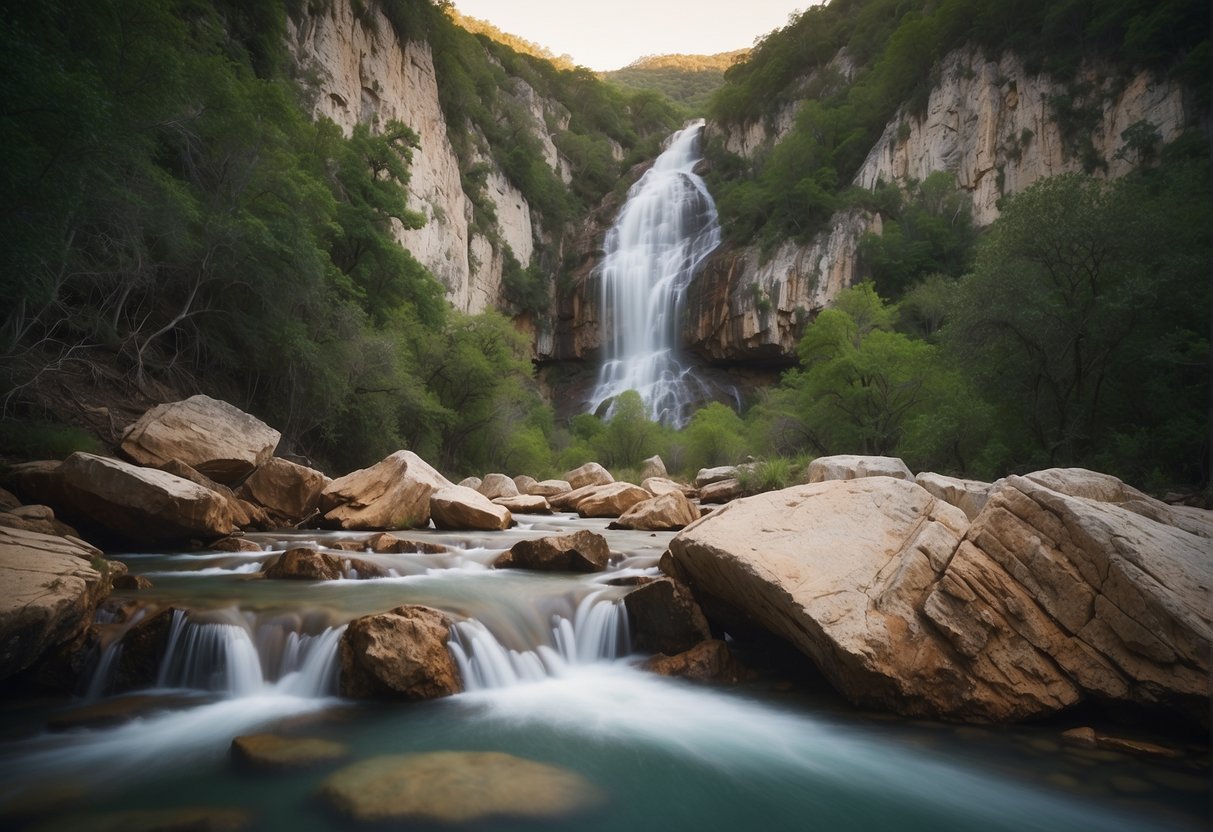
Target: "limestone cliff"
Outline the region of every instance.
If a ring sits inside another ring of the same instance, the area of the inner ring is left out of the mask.
[[[939,78],[922,113],[900,111],[887,125],[852,182],[869,190],[879,183],[919,181],[936,171],[948,171],[971,201],[975,224],[987,225],[997,219],[999,198],[1021,191],[1042,178],[1094,165],[1096,174],[1115,178],[1132,170],[1139,160],[1133,152],[1123,152],[1122,132],[1138,122],[1149,123],[1158,134],[1160,147],[1178,137],[1189,119],[1180,85],[1142,73],[1120,85],[1107,80],[1115,75],[1091,70],[1075,83],[1060,85],[1045,75],[1029,73],[1019,59],[1010,53],[995,61],[987,60],[979,50],[965,48],[952,53],[941,62]],[[881,216],[850,210],[836,215],[828,228],[806,245],[788,241],[766,254],[754,246],[719,251],[689,288],[684,340],[703,356],[714,361],[790,361],[805,323],[862,274],[857,255],[858,242],[866,232],[881,233]],[[738,125],[709,125],[717,141],[736,154],[751,159],[766,153],[791,129],[800,101],[782,106],[771,120]],[[1057,95],[1099,114],[1089,129],[1064,134],[1051,101]],[[849,61],[835,59],[833,82],[848,77]],[[819,88],[822,80],[810,77],[798,86],[808,94]]]

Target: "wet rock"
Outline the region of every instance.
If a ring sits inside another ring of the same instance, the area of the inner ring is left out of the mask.
[[[158,467],[172,460],[180,460],[212,479],[230,486],[238,484],[258,467],[269,461],[280,438],[280,433],[254,417],[225,402],[202,395],[195,395],[183,401],[159,405],[151,409],[127,429],[120,446],[123,455],[141,465]]]
[[[255,470],[241,486],[240,493],[243,498],[265,508],[280,525],[293,525],[312,515],[318,509],[320,494],[333,480],[317,470],[274,456]]]
[[[681,653],[710,638],[711,632],[707,621],[688,589],[669,577],[649,581],[626,595],[624,599],[634,646],[639,651],[672,655]]]
[[[606,485],[615,482],[614,477],[603,466],[595,462],[589,462],[566,473],[564,479],[570,486],[574,490],[587,486],[598,485]]]
[[[442,554],[448,551],[447,547],[438,544],[422,541],[406,539],[387,533],[380,533],[362,541],[339,541],[338,543],[351,543],[363,549],[367,548],[376,553],[411,553]],[[341,548],[339,545],[331,548]]]
[[[951,477],[929,472],[922,472],[915,477],[915,482],[934,496],[961,509],[970,520],[976,517],[987,501],[992,487],[990,483]]]
[[[151,580],[141,575],[124,574],[112,577],[111,585],[114,590],[143,590],[153,588],[153,584]]]
[[[651,478],[659,478],[666,479],[669,475],[663,460],[659,455],[655,455],[642,461],[640,477],[641,481]]]
[[[715,683],[736,683],[742,677],[742,670],[723,641],[713,639],[701,642],[690,649],[673,656],[665,655],[657,655],[645,661],[640,668],[664,676],[680,677],[693,681]]]
[[[699,498],[701,503],[726,503],[743,496],[743,490],[739,478],[728,478],[707,484],[699,488]]]
[[[1102,748],[1106,750],[1147,757],[1166,758],[1178,758],[1183,756],[1183,752],[1174,748],[1170,748],[1151,742],[1103,734],[1090,727],[1081,727],[1064,731],[1061,736],[1066,740],[1082,745]]]
[[[613,528],[658,531],[669,531],[680,530],[700,517],[699,509],[679,491],[674,491],[637,503],[623,513],[610,527]]]
[[[700,469],[697,474],[695,480],[695,484],[697,488],[701,489],[705,486],[715,483],[727,480],[734,480],[738,478],[738,470],[736,466],[721,466],[717,467]]]
[[[296,547],[286,551],[266,564],[263,575],[268,579],[337,580],[347,577],[368,578],[388,576],[388,571],[380,565],[361,559],[337,556],[306,547]]]
[[[120,635],[122,651],[113,670],[111,689],[119,691],[150,687],[156,683],[162,661],[166,653],[174,617],[186,613],[173,607],[161,610],[143,608],[132,615],[125,633]]]
[[[338,742],[316,738],[289,737],[264,733],[235,737],[231,743],[230,754],[234,763],[241,766],[265,770],[279,770],[305,768],[339,760],[349,755],[348,746]]]
[[[210,548],[220,551],[235,552],[263,552],[264,550],[262,546],[251,540],[236,536],[230,536],[210,544]]]
[[[598,487],[594,492],[577,502],[576,510],[581,517],[618,517],[633,506],[650,498],[649,493],[642,488],[633,484],[624,482],[618,482]]]
[[[553,480],[549,479],[531,485],[525,493],[536,496],[542,496],[549,499],[573,491],[572,486],[565,480]]]
[[[552,514],[552,509],[546,498],[534,495],[521,495],[513,497],[501,497],[493,499],[494,503],[507,509],[513,514]]]
[[[603,536],[587,530],[581,530],[572,534],[519,541],[495,561],[494,568],[517,568],[544,571],[583,572],[605,571],[610,555],[609,545]]]
[[[54,732],[75,730],[84,728],[95,729],[112,727],[156,714],[198,707],[200,700],[198,696],[180,695],[165,696],[161,695],[136,694],[109,698],[98,702],[75,707],[53,716],[47,720],[47,729]]]
[[[320,510],[324,512],[325,521],[344,529],[392,530],[427,526],[430,519],[430,497],[436,490],[452,487],[451,483],[412,451],[398,451],[370,468],[361,469],[334,480],[321,491]]]
[[[848,480],[869,477],[883,476],[910,481],[914,481],[914,476],[902,460],[893,457],[853,455],[834,455],[815,459],[809,464],[807,472],[807,483],[814,483],[831,480]]]
[[[463,687],[459,672],[447,645],[450,639],[452,619],[443,612],[425,606],[402,606],[388,612],[365,616],[350,622],[340,641],[341,695],[354,698],[384,698],[414,700],[432,699],[460,692]]]
[[[320,793],[329,805],[345,816],[360,823],[423,822],[468,824],[499,819],[542,821],[558,820],[589,810],[602,803],[606,797],[584,777],[573,772],[499,752],[436,752],[421,754],[396,755],[373,758],[342,769],[323,782]]]
[[[488,473],[484,478],[480,486],[475,489],[490,500],[505,497],[517,497],[520,493],[512,478],[500,473]]]
[[[502,506],[495,504],[483,495],[473,489],[457,486],[450,486],[433,492],[430,499],[430,514],[436,528],[451,530],[474,530],[497,531],[509,528],[512,522],[510,511]]]

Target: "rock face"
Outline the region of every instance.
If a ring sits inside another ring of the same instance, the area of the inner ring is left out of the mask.
[[[76,644],[82,639],[94,616],[96,605],[109,593],[109,580],[89,563],[101,553],[78,541],[14,529],[0,528],[0,681],[28,669],[51,650]]]
[[[893,457],[850,455],[835,455],[815,459],[809,464],[807,472],[807,482],[814,483],[830,480],[845,480],[877,476],[884,476],[913,481],[914,476],[902,460]]]
[[[225,402],[202,395],[195,395],[183,401],[160,405],[149,410],[127,430],[120,447],[122,454],[140,465],[160,467],[172,460],[179,460],[218,482],[231,486],[238,484],[255,469],[269,460],[280,438],[280,433],[254,417]]]
[[[650,499],[649,493],[642,488],[631,483],[615,482],[610,484],[595,487],[594,491],[576,504],[576,510],[581,517],[618,517],[635,505]]]
[[[511,819],[549,822],[590,809],[604,801],[604,795],[580,774],[499,752],[433,752],[421,754],[397,755],[372,758],[344,768],[322,783],[321,796],[340,813],[362,824],[408,823],[472,824]]]
[[[564,479],[573,490],[588,486],[611,484],[615,482],[614,477],[603,466],[595,462],[589,462],[577,468],[567,472]]]
[[[637,503],[628,509],[611,526],[615,528],[660,531],[679,530],[698,519],[700,515],[699,509],[682,494],[681,490],[664,493],[660,496]]]
[[[356,471],[334,480],[322,490],[318,503],[326,521],[344,529],[403,529],[425,526],[430,520],[430,496],[437,490],[454,486],[414,452],[401,450],[393,454],[374,466]]]
[[[1021,476],[1002,480],[971,525],[963,512],[907,481],[873,477],[800,486],[737,501],[687,528],[670,543],[673,562],[697,593],[726,603],[805,652],[838,689],[855,702],[909,714],[978,721],[1024,719],[1053,713],[1087,698],[1161,707],[1207,721],[1209,700],[1209,652],[1213,634],[1208,592],[1213,576],[1206,537],[1157,522],[1113,504],[1066,495]]]
[[[491,501],[481,493],[469,488],[452,485],[435,491],[430,498],[430,514],[437,529],[501,531],[510,527],[513,517],[508,509]]]
[[[140,467],[116,460],[81,452],[69,456],[58,469],[67,507],[120,537],[124,541],[140,544],[179,543],[195,538],[212,539],[225,536],[236,530],[229,499],[217,492],[163,471]]]
[[[552,536],[531,540],[519,541],[493,563],[496,568],[518,568],[544,571],[587,572],[604,571],[610,558],[609,545],[603,536],[587,530],[581,530],[570,535]]]
[[[312,514],[318,508],[320,493],[333,481],[321,472],[278,457],[273,457],[260,466],[244,483],[239,491],[241,496],[265,508],[276,517],[290,523],[298,522]]]
[[[425,606],[402,606],[390,611],[356,619],[349,624],[340,641],[341,695],[355,698],[386,698],[412,700],[432,699],[461,692],[462,684],[458,669],[448,647],[452,622],[445,613]]]

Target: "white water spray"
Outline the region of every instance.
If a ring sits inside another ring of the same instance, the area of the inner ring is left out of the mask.
[[[681,360],[677,348],[677,333],[683,294],[694,273],[721,240],[715,205],[703,180],[692,171],[700,158],[698,146],[704,123],[701,119],[673,135],[666,149],[631,190],[613,228],[607,234],[602,267],[602,320],[609,337],[604,337],[605,360],[589,408],[595,413],[603,403],[628,390],[638,391],[651,418],[680,427],[687,421],[689,407],[708,396],[708,389]]]

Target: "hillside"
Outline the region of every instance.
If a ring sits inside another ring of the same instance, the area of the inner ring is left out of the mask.
[[[694,114],[704,114],[712,95],[724,84],[724,73],[734,64],[743,60],[750,50],[741,49],[712,55],[669,54],[643,57],[623,68],[600,74],[605,80],[628,89],[657,91]]]

